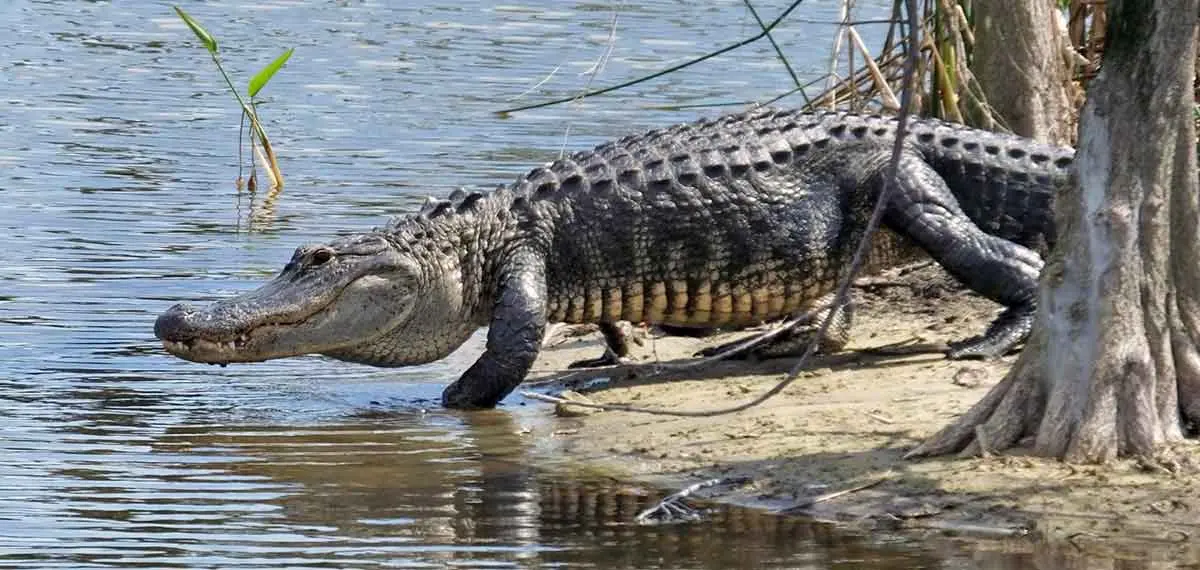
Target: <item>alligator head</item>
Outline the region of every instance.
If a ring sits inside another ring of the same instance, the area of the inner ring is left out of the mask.
[[[198,309],[184,303],[173,306],[156,319],[155,333],[169,353],[184,359],[206,363],[250,362],[315,353],[350,361],[386,366],[424,363],[442,358],[454,350],[479,326],[466,317],[456,320],[454,313],[462,314],[461,280],[452,264],[438,263],[438,272],[426,272],[420,256],[400,249],[381,233],[368,233],[342,238],[323,245],[299,247],[281,273],[260,288]]]

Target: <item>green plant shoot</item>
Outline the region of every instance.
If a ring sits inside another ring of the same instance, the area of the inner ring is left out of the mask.
[[[292,55],[294,48],[290,48],[261,70],[249,81],[248,88],[248,93],[251,98],[255,97],[259,92]]]
[[[266,164],[273,188],[277,190],[282,188],[283,180],[276,158],[264,129],[258,119],[253,103],[253,98],[286,62],[295,49],[289,49],[256,74],[248,83],[248,94],[252,104],[247,104],[223,68],[219,58],[217,41],[199,22],[177,6],[172,7],[178,15],[204,45],[230,90],[236,99],[244,114],[250,118],[251,138],[251,148],[257,153],[259,149],[253,145],[256,138],[261,144],[262,148],[261,160]]]
[[[179,16],[205,46],[210,53],[215,56],[218,51],[217,43],[214,37],[197,21],[177,6],[174,9]]]

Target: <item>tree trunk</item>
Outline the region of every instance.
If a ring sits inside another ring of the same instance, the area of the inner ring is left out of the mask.
[[[1200,421],[1200,199],[1197,195],[1195,132],[1192,119],[1198,0],[1108,0],[1108,35],[1101,72],[1091,84],[1081,115],[1075,184],[1056,203],[1059,240],[1042,275],[1037,323],[1028,345],[1006,378],[964,416],[909,454],[914,456],[1003,449],[1032,436],[1033,452],[1073,461],[1102,462],[1118,456],[1151,456],[1160,444],[1181,438],[1183,421]]]
[[[1071,71],[1062,55],[1069,46],[1068,38],[1060,28],[1055,0],[980,0],[973,6],[975,43],[972,53],[971,70],[980,84],[987,102],[1010,130],[1016,134],[1056,144],[1071,144],[1074,108],[1068,89],[1071,84]]]

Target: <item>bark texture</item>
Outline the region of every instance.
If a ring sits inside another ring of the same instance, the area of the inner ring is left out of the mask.
[[[975,42],[972,54],[971,69],[982,88],[988,103],[1014,133],[1052,143],[1070,144],[1073,140],[1074,121],[1068,120],[1075,112],[1068,89],[1071,84],[1071,70],[1061,55],[1069,48],[1068,39],[1060,28],[1055,0],[981,0],[973,6]]]
[[[961,419],[909,454],[922,455],[1002,449],[1032,436],[1034,452],[1080,462],[1103,462],[1119,456],[1152,455],[1160,444],[1181,438],[1184,422],[1200,419],[1200,200],[1197,196],[1195,132],[1192,120],[1194,65],[1198,0],[1109,0],[1107,43],[1101,72],[1091,84],[1080,118],[1076,184],[1055,204],[1060,239],[1042,275],[1038,319],[1031,340],[1007,377]]]

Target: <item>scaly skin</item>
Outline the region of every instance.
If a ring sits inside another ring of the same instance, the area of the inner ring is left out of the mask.
[[[490,326],[485,354],[442,395],[445,406],[492,407],[519,384],[536,358],[547,321],[612,323],[621,320],[687,327],[740,327],[803,312],[832,290],[851,258],[882,185],[896,127],[894,119],[841,113],[813,114],[767,110],[681,125],[626,138],[551,163],[488,195],[458,192],[382,229],[299,250],[280,275],[260,289],[198,310],[179,304],[160,316],[154,328],[169,352],[189,360],[214,363],[253,361],[312,353],[385,367],[422,363],[445,357],[480,326]],[[912,121],[895,188],[886,207],[885,230],[874,239],[869,272],[930,255],[965,285],[1008,308],[983,337],[956,346],[950,357],[996,356],[1024,340],[1032,321],[1041,251],[1054,243],[1053,199],[1069,180],[1073,150],[931,120]]]

